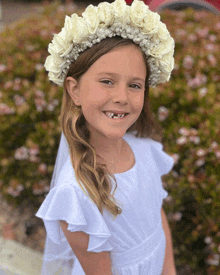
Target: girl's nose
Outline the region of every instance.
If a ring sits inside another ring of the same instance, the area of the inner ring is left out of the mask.
[[[116,103],[126,104],[128,101],[128,87],[125,85],[118,85],[115,90],[114,93],[113,97],[113,101]]]

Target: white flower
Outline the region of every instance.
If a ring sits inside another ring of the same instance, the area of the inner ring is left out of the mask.
[[[171,37],[170,36],[167,40],[160,43],[151,49],[150,54],[155,57],[158,58],[163,58],[163,56],[167,54],[170,56],[174,49],[174,39]],[[160,61],[161,63],[161,60]]]
[[[130,11],[130,7],[127,6],[125,1],[123,0],[117,0],[112,3],[116,21],[121,22],[119,23],[127,24],[125,23],[129,22],[130,18],[129,19]]]
[[[52,39],[52,44],[54,44],[53,48],[56,48],[54,49],[53,49],[56,54],[56,52],[60,54],[61,54],[66,52],[71,46],[71,44],[67,43],[65,39],[66,39],[65,35],[64,34],[64,30],[62,33],[62,31],[58,34],[54,34],[53,41]],[[51,44],[51,46],[49,45],[51,51],[52,46]],[[49,53],[53,54],[51,52]],[[49,52],[49,49],[48,50]]]
[[[47,71],[49,71],[53,73],[59,73],[60,71],[60,69],[65,62],[66,61],[64,61],[60,58],[58,57],[60,56],[51,55],[46,58],[45,65],[44,65]]]
[[[160,61],[160,68],[162,72],[164,72],[168,73],[173,70],[174,66],[174,64],[173,51],[169,52],[168,54],[164,55]]]
[[[158,13],[152,12],[151,13],[150,9],[147,15],[144,19],[143,29],[142,32],[146,34],[150,34],[157,33],[158,31],[160,19],[160,15]]]
[[[71,17],[71,24],[69,19],[67,19],[67,23],[68,28],[71,28],[71,32],[72,38],[74,43],[79,43],[84,40],[88,36],[89,32],[88,28],[87,27],[83,18],[78,16],[78,15],[74,13]]]
[[[130,16],[132,25],[135,26],[142,27],[144,23],[144,19],[148,14],[149,10],[148,6],[145,5],[143,1],[135,0],[132,3],[130,11]]]
[[[114,19],[113,8],[111,4],[106,2],[101,2],[98,6],[98,13],[100,20],[100,26],[104,27],[106,26],[110,26],[112,23]]]
[[[170,36],[169,31],[167,29],[166,25],[160,21],[159,23],[158,32],[158,36],[160,40],[167,40]]]
[[[89,5],[86,9],[82,14],[83,18],[87,24],[88,29],[91,34],[94,34],[96,31],[99,25],[100,20],[98,12],[98,8],[92,5]]]

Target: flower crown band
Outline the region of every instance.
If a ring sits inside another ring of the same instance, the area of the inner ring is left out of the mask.
[[[70,16],[66,16],[64,26],[59,34],[55,34],[52,41],[47,48],[50,55],[46,58],[45,67],[48,72],[49,79],[59,86],[62,86],[67,72],[72,64],[78,57],[80,53],[98,43],[102,40],[108,37],[119,36],[130,39],[141,48],[147,57],[150,70],[149,82],[149,86],[154,87],[158,84],[166,82],[170,79],[171,72],[174,67],[174,40],[170,35],[165,24],[160,21],[160,15],[149,10],[148,6],[142,1],[134,0],[131,6],[128,6],[124,0],[116,0],[112,3],[102,2],[97,6],[89,5],[83,13],[81,18],[75,13]]]

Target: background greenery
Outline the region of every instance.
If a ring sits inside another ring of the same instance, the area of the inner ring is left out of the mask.
[[[219,143],[220,131],[220,56],[220,22],[218,16],[205,12],[197,12],[190,9],[180,12],[167,11],[160,15],[176,41],[175,66],[171,81],[151,91],[152,108],[157,118],[164,128],[164,137],[163,141],[166,151],[175,158],[175,164],[171,173],[163,178],[165,188],[170,192],[164,206],[172,228],[176,263],[179,271],[184,269],[186,274],[220,274],[220,179],[219,175],[220,165],[220,147]],[[21,203],[32,204],[38,208],[48,190],[59,142],[61,128],[59,122],[59,117],[62,94],[62,89],[49,82],[43,65],[48,54],[47,47],[54,33],[59,33],[64,21],[64,14],[70,14],[74,12],[55,3],[46,7],[43,13],[10,26],[1,34],[0,41],[0,177],[0,185],[1,191],[10,202],[20,205]]]

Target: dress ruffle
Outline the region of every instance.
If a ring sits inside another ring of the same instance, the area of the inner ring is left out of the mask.
[[[68,230],[72,232],[79,231],[83,231],[89,235],[89,243],[87,251],[96,252],[106,251],[110,251],[114,248],[109,244],[109,238],[112,236],[103,218],[96,205],[88,198],[86,196],[81,189],[75,186],[67,184],[64,184],[59,186],[55,187],[50,191],[36,215],[38,217],[43,219],[47,232],[48,236],[54,243],[58,245],[62,243],[65,237],[60,226],[59,221],[62,220],[68,222]]]
[[[160,176],[164,175],[170,172],[174,164],[174,159],[170,156],[163,150],[163,146],[161,143],[151,139],[150,142],[151,147],[153,156],[157,166]]]

